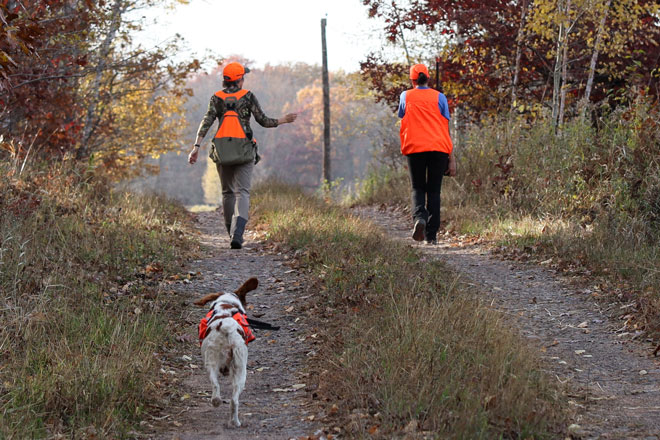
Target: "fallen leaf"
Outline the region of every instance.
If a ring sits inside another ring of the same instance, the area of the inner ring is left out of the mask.
[[[305,387],[307,385],[303,383],[298,383],[300,384],[295,384],[290,388],[293,388],[295,390],[301,389]]]
[[[587,351],[585,350],[575,350],[574,353],[578,355],[581,355],[585,353]]]
[[[642,370],[638,373],[641,375],[645,375],[648,374],[648,371],[646,370]]]
[[[177,336],[176,340],[180,342],[193,342],[193,340],[197,339],[197,338],[189,334],[182,334],[184,335]]]
[[[583,322],[577,325],[577,328],[586,328],[588,326],[588,322],[586,321]]]

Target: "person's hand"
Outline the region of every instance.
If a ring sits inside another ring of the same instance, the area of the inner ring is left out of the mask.
[[[192,164],[196,163],[198,156],[199,148],[198,146],[194,146],[188,157],[188,161],[191,165]]]
[[[279,125],[287,123],[291,123],[295,121],[297,117],[297,114],[295,113],[290,113],[283,117],[278,120],[278,125]]]
[[[455,158],[453,154],[451,154],[449,158],[449,163],[447,173],[447,175],[452,177],[456,176],[456,162]]]

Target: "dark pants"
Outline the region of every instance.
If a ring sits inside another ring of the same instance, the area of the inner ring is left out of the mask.
[[[448,168],[448,153],[432,151],[430,152],[413,153],[406,156],[409,170],[412,188],[412,215],[414,221],[423,220],[427,223],[425,228],[426,239],[435,239],[440,225],[440,198],[442,179]]]

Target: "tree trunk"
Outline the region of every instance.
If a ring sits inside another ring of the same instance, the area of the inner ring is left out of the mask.
[[[330,92],[328,66],[327,56],[326,33],[326,20],[325,18],[321,20],[322,36],[322,71],[323,93],[323,118],[324,122],[323,141],[323,149],[322,178],[324,183],[329,185],[331,182],[331,169],[330,122]]]
[[[563,50],[563,45],[564,24],[562,21],[559,26],[557,45],[556,52],[555,63],[553,71],[553,84],[552,107],[552,118],[553,124],[556,129],[559,110],[559,100],[561,81],[561,70]],[[563,0],[558,0],[558,9],[561,13],[563,10]]]
[[[584,105],[588,104],[592,90],[599,50],[601,44],[605,26],[612,0],[607,0],[605,6],[599,25],[590,64],[588,78],[585,90],[584,98]]]
[[[566,33],[564,40],[564,44],[562,58],[561,83],[560,101],[560,105],[558,119],[558,126],[561,128],[564,119],[566,99],[567,90],[568,86],[567,77],[568,40],[568,36]],[[570,6],[570,0],[569,1],[569,8]]]
[[[567,75],[568,51],[569,29],[567,25],[564,35],[561,68],[561,82],[560,105],[557,124],[560,128],[563,123],[565,111],[567,88],[568,88]],[[567,0],[566,7],[566,11],[567,17],[570,13],[571,5],[571,0]]]
[[[524,31],[526,16],[527,12],[528,0],[522,0],[522,8],[520,21],[517,38],[516,56],[515,60],[514,75],[512,84],[511,101],[511,110],[514,110],[516,104],[517,96],[517,88],[519,80],[520,66],[521,62],[522,50],[522,42]]]
[[[401,24],[401,21],[399,11],[394,2],[392,4],[397,20],[401,39],[405,53],[408,65],[412,65],[411,59],[407,45],[404,35],[403,28]]]
[[[463,148],[465,129],[465,117],[459,103],[457,104],[454,110],[452,117],[454,124],[454,133],[452,137],[454,147]],[[457,46],[459,52],[463,57],[463,46],[465,41],[465,37],[462,32],[460,25],[456,24]]]
[[[101,83],[102,77],[107,67],[108,58],[114,40],[122,22],[121,18],[127,7],[123,0],[115,0],[111,10],[110,21],[110,25],[106,35],[99,49],[94,77],[91,83],[91,97],[87,109],[80,147],[78,148],[76,156],[79,159],[86,157],[90,152],[90,141],[98,122],[96,115],[101,95]]]

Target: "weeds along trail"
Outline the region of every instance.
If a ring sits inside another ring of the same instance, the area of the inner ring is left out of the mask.
[[[444,438],[551,437],[564,427],[563,412],[558,401],[560,393],[540,368],[538,358],[518,336],[502,325],[502,314],[483,304],[473,289],[458,280],[455,273],[439,262],[429,262],[416,250],[402,243],[329,201],[307,195],[299,189],[273,182],[255,189],[255,214],[268,237],[294,251],[298,266],[318,282],[314,300],[322,330],[318,334],[317,356],[309,357],[309,367],[316,379],[320,419],[327,434],[338,432],[342,438]]]
[[[440,259],[481,289],[487,300],[508,315],[512,324],[534,345],[544,360],[545,367],[566,389],[566,397],[571,414],[568,432],[582,438],[634,438],[657,439],[660,428],[660,361],[652,356],[652,349],[632,339],[632,334],[616,333],[621,324],[608,316],[622,307],[620,303],[606,304],[596,302],[587,288],[576,287],[555,273],[541,267],[499,260],[490,256],[485,248],[448,237],[435,247],[419,245],[419,249],[429,260]],[[379,225],[391,236],[411,244],[409,220],[400,213],[369,208],[356,208],[359,215]]]

